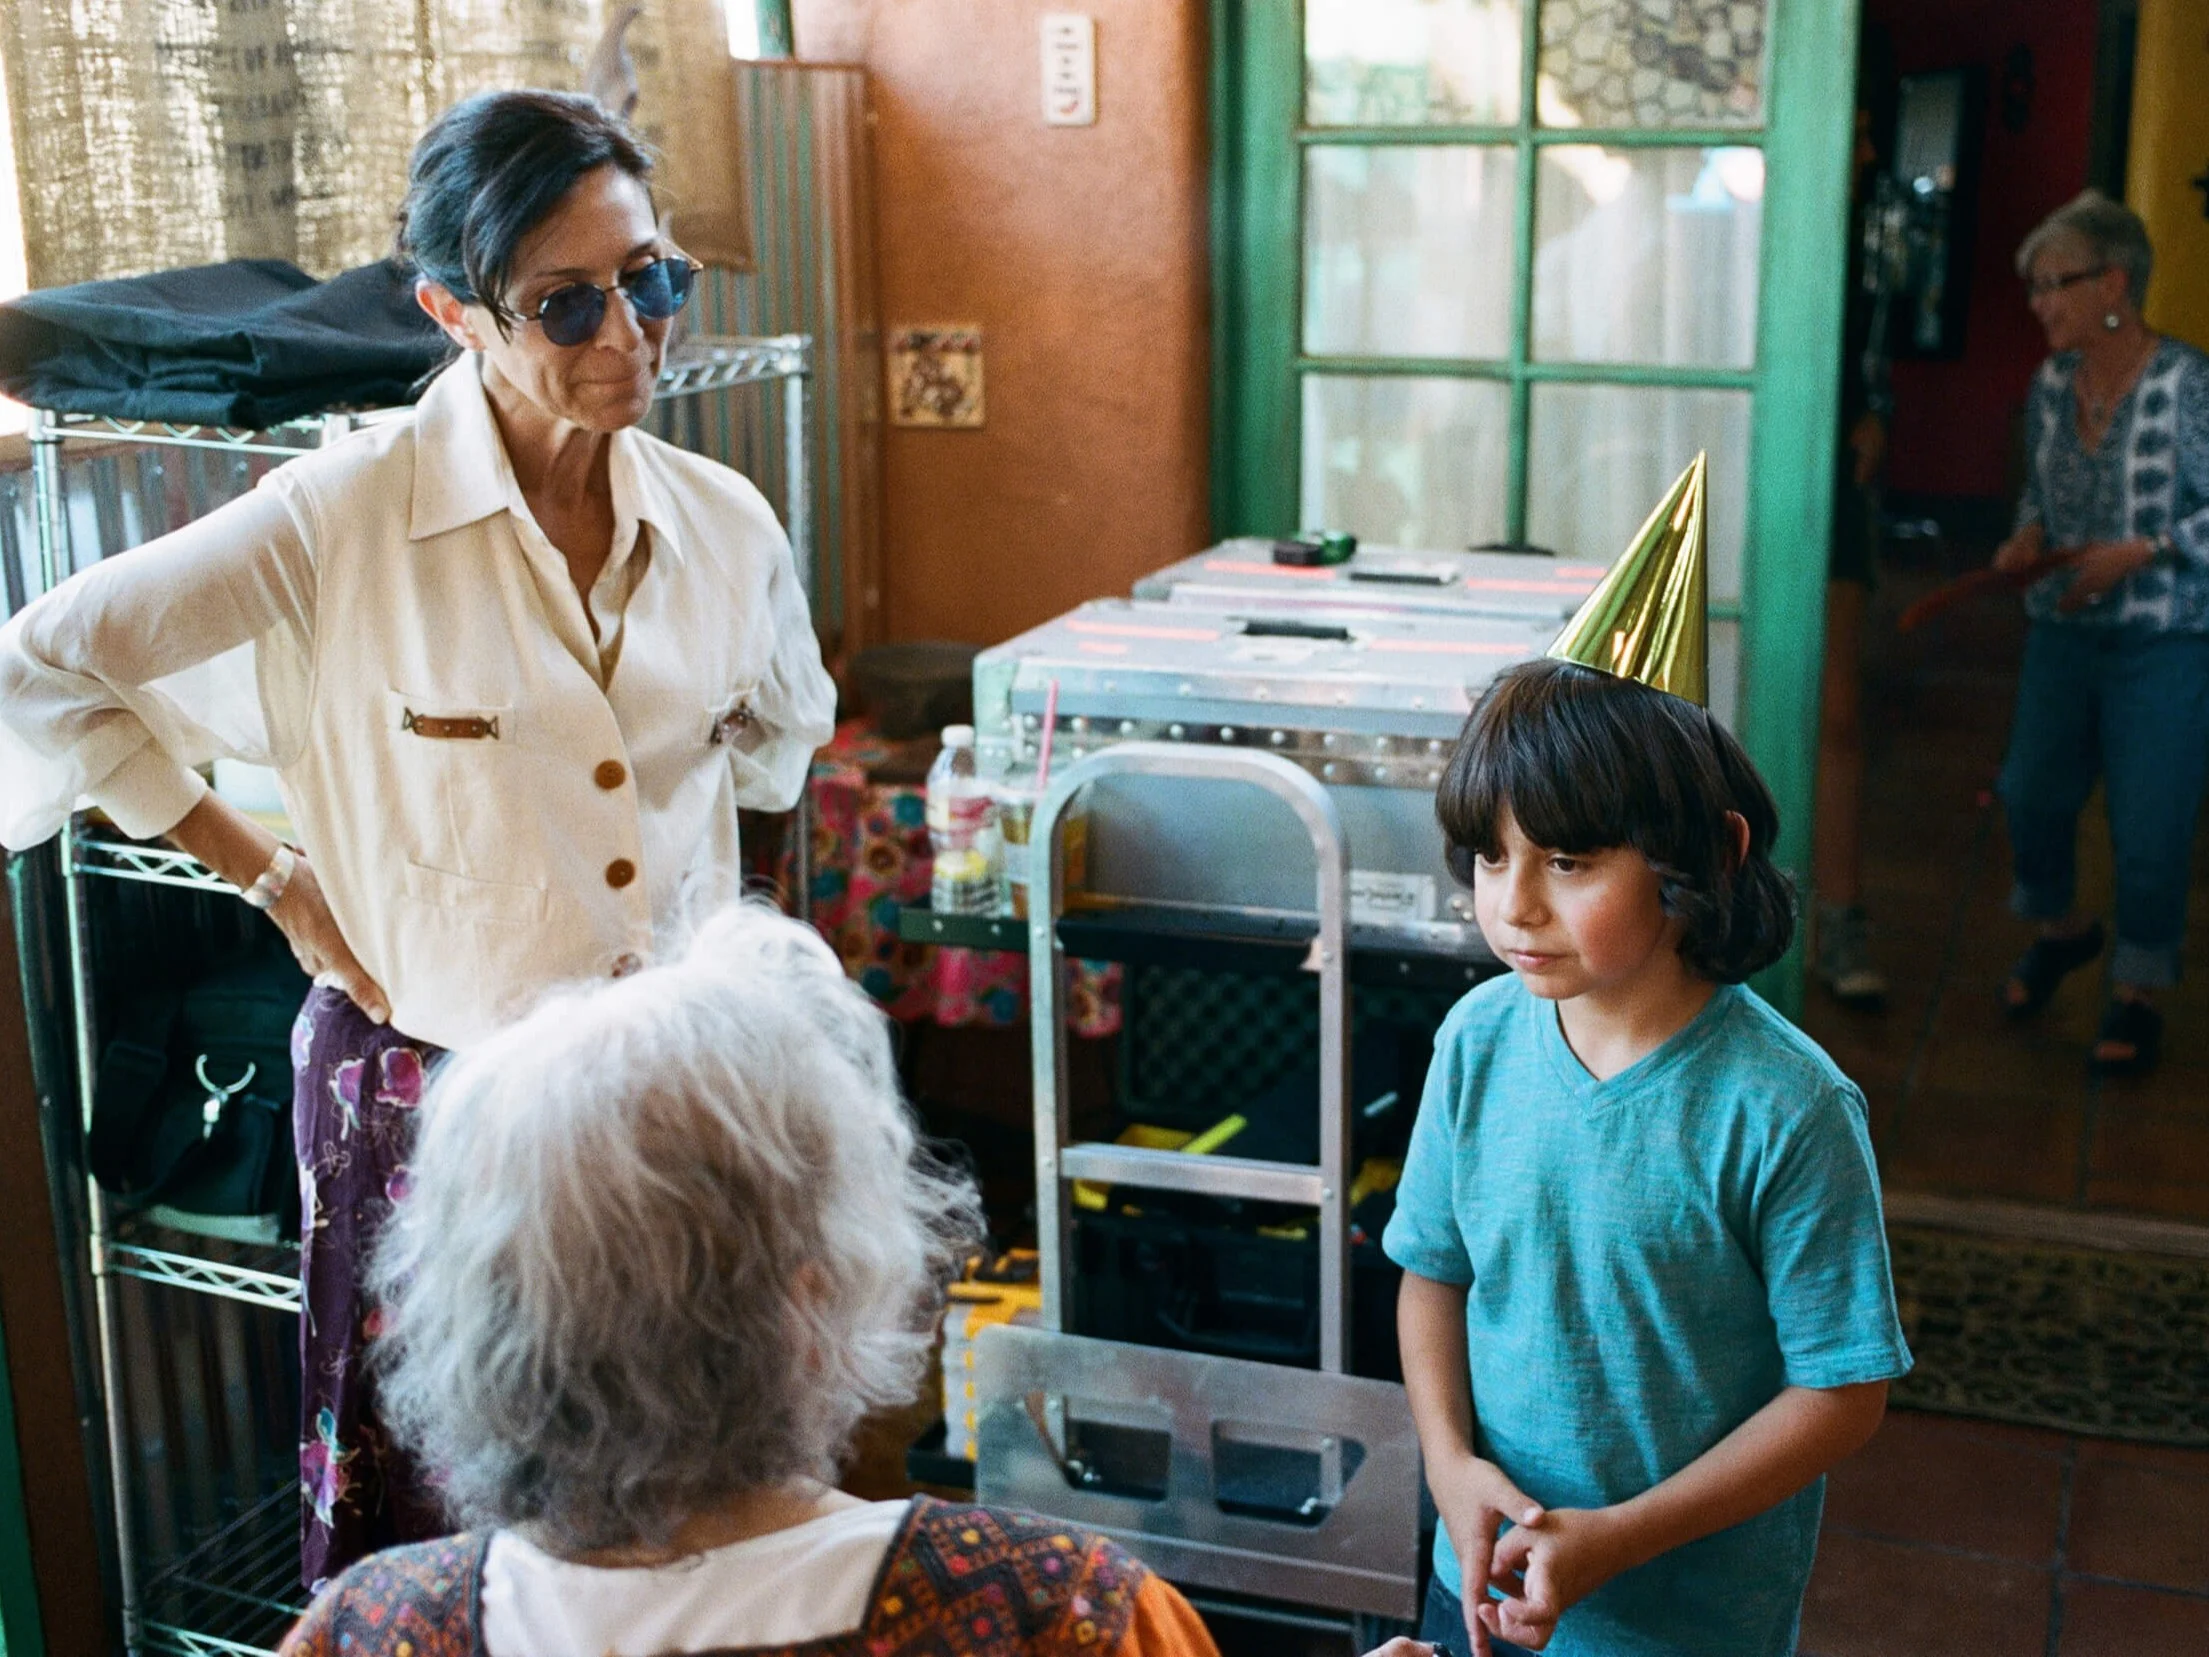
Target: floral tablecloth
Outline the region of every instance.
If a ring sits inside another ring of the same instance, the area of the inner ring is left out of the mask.
[[[897,935],[900,909],[927,900],[933,867],[921,784],[879,781],[872,773],[893,751],[861,721],[851,721],[816,755],[809,784],[812,825],[812,913],[814,924],[837,950],[847,970],[894,1018],[957,1025],[1014,1025],[1026,1020],[1029,964],[1025,954],[947,948],[906,942]],[[1069,1029],[1082,1036],[1109,1036],[1120,1029],[1119,964],[1069,961],[1066,1004]]]

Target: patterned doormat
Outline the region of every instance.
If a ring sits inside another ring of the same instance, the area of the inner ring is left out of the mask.
[[[2185,1447],[2209,1447],[2209,1261],[2081,1249],[1926,1228],[1898,1226],[1889,1229],[1898,1300],[1917,1367],[1892,1390],[1897,1405],[2061,1430]]]

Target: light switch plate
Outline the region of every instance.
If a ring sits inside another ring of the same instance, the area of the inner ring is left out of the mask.
[[[1041,15],[1042,101],[1046,126],[1088,126],[1096,122],[1095,21],[1090,14],[1053,12]]]

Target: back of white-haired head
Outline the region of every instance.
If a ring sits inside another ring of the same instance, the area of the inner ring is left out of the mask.
[[[953,1263],[979,1235],[973,1191],[921,1152],[897,1086],[886,1021],[811,931],[760,907],[739,904],[705,919],[681,958],[620,980],[556,993],[507,1030],[447,1062],[432,1087],[411,1165],[412,1182],[375,1261],[372,1286],[385,1305],[385,1333],[374,1349],[384,1407],[399,1437],[434,1471],[453,1516],[466,1524],[528,1524],[570,1549],[665,1540],[686,1517],[742,1492],[833,1472],[863,1414],[910,1399],[929,1351],[928,1312]]]

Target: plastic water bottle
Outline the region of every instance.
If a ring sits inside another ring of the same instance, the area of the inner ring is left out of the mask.
[[[998,845],[996,804],[992,791],[979,776],[972,725],[947,726],[942,733],[942,748],[926,777],[926,814],[934,856],[931,904],[936,914],[990,914],[998,904]]]

